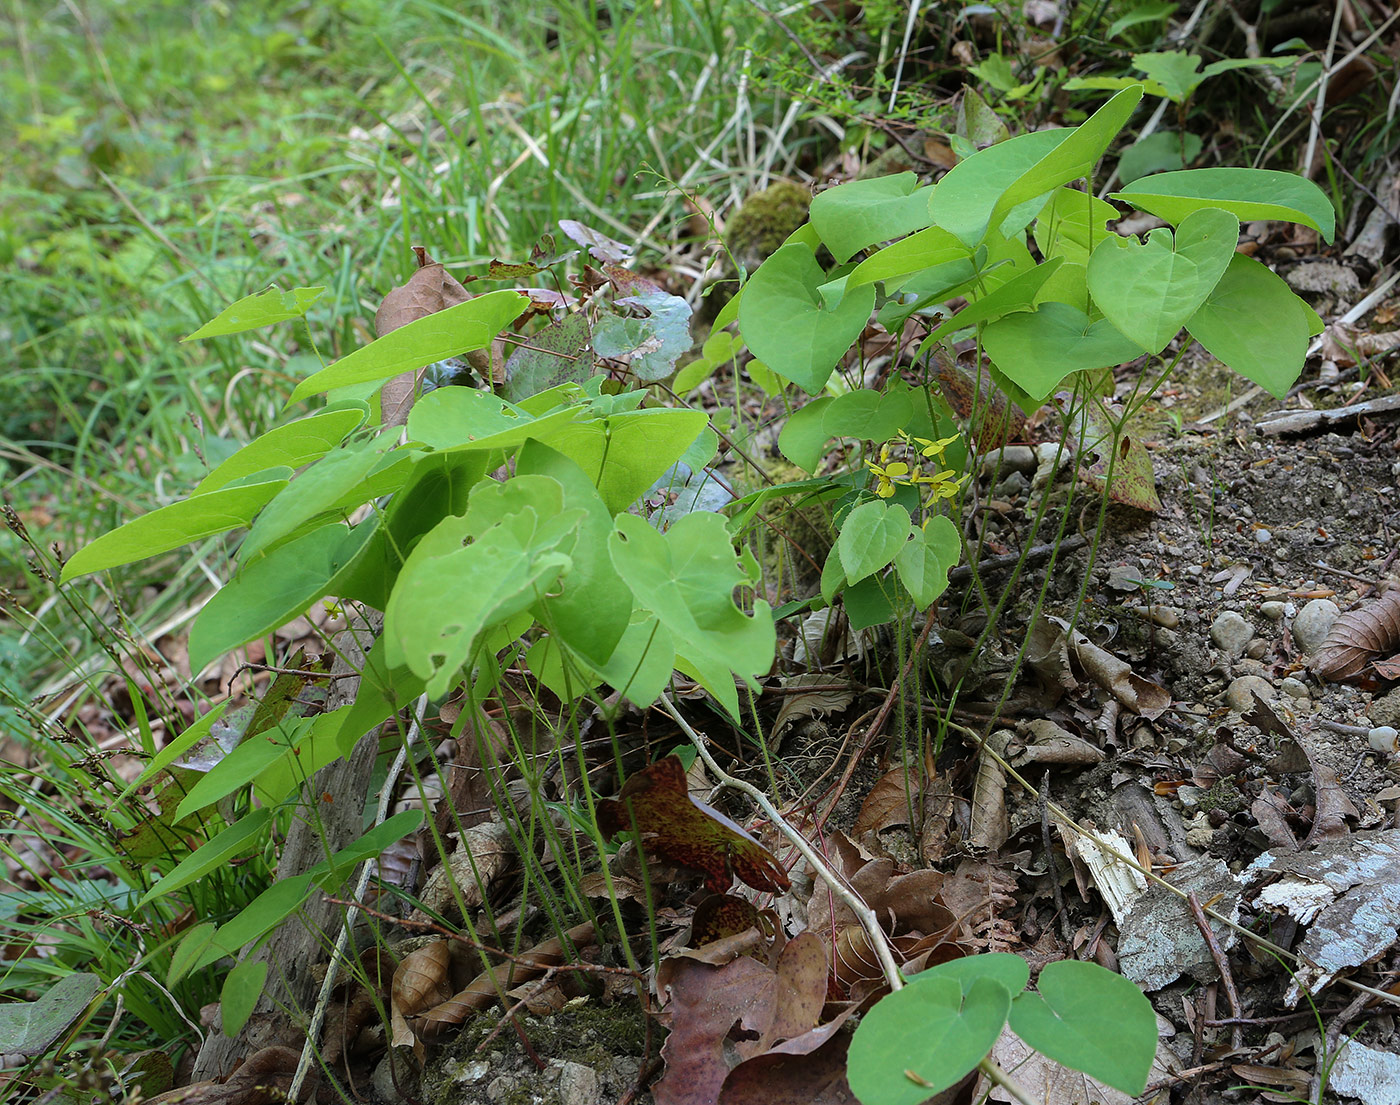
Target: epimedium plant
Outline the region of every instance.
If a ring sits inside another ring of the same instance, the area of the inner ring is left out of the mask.
[[[521,661],[566,703],[604,684],[638,706],[650,705],[680,669],[738,718],[737,678],[752,687],[773,661],[776,634],[768,603],[755,597],[745,610],[735,600],[758,583],[758,563],[738,550],[725,517],[705,510],[668,514],[664,528],[628,511],[660,477],[680,464],[703,471],[718,443],[703,411],[645,405],[646,392],[613,388],[589,358],[556,355],[564,380],[536,391],[517,380],[517,401],[470,387],[437,387],[413,401],[403,425],[385,425],[379,391],[386,380],[483,349],[530,306],[527,294],[502,290],[467,299],[398,327],[301,382],[290,401],[329,392],[323,408],[268,431],[215,466],[188,497],[133,520],[80,549],[62,566],[61,583],[245,527],[232,579],[201,609],[188,643],[194,670],[293,619],[327,597],[383,612],[383,632],[367,654],[356,695],[346,705],[316,714],[291,708],[298,686],[271,690],[238,734],[227,732],[223,705],[209,712],[157,754],[123,796],[178,775],[183,793],[166,819],[175,827],[203,817],[205,841],[147,889],[143,904],[182,892],[232,860],[262,849],[276,819],[301,800],[301,786],[319,768],[349,754],[360,738],[424,694],[436,701],[463,684],[476,702],[491,695],[505,667]],[[317,889],[338,887],[354,866],[420,826],[421,810],[393,816],[303,874],[278,880],[233,917],[189,929],[173,952],[170,982],[263,939]],[[210,338],[303,316],[318,289],[274,290],[238,301],[193,336]],[[664,351],[675,321],[653,296],[645,320],[617,311],[595,326],[597,340],[634,361]],[[229,976],[223,991],[224,1031],[234,1035],[253,1008],[268,966],[246,958]],[[222,725],[226,745],[194,774],[189,759],[210,746]],[[636,375],[671,371],[663,356]],[[235,819],[227,799],[252,793]],[[537,362],[518,374],[544,380]],[[655,331],[635,324],[660,317]]]
[[[752,274],[717,322],[737,321],[742,338],[763,369],[817,397],[789,418],[778,447],[797,466],[813,472],[829,439],[840,436],[878,443],[910,436],[936,440],[948,407],[938,388],[909,387],[897,378],[882,390],[854,388],[835,372],[875,315],[888,331],[899,332],[914,315],[932,316],[915,361],[926,364],[954,336],[974,335],[999,391],[1028,412],[1077,382],[1091,385],[1069,420],[1096,443],[1112,438],[1104,482],[1125,501],[1150,504],[1156,496],[1127,496],[1129,468],[1117,454],[1123,419],[1092,390],[1094,373],[1162,354],[1183,329],[1212,356],[1280,398],[1301,373],[1309,338],[1323,328],[1317,315],[1262,263],[1236,250],[1241,220],[1289,220],[1332,238],[1335,213],[1322,190],[1303,178],[1276,171],[1226,167],[1183,170],[1142,177],[1109,197],[1167,223],[1140,240],[1109,230],[1120,209],[1073,185],[1087,180],[1142,98],[1144,87],[1124,87],[1080,125],[1012,136],[980,150],[960,138],[954,148],[963,159],[935,185],[920,186],[913,172],[856,181],[818,193],[809,220]],[[888,620],[905,594],[922,606],[935,599],[958,556],[957,529],[917,492],[919,478],[909,466],[892,475],[883,449],[871,492],[864,468],[851,473],[835,516],[839,536],[823,571],[822,594],[828,602],[841,592],[856,626]],[[762,491],[764,498],[810,490],[811,480]],[[1184,353],[1188,343],[1142,392],[1144,400]],[[966,305],[950,315],[942,305],[961,297]]]
[[[1132,982],[1098,965],[1072,960],[1049,963],[1040,971],[1035,991],[1026,989],[1030,973],[1024,958],[1010,953],[987,953],[954,960],[919,972],[906,985],[881,999],[865,1014],[855,1032],[848,1055],[847,1081],[863,1105],[915,1105],[954,1085],[979,1066],[995,1081],[1006,1078],[987,1058],[1008,1026],[1025,1044],[1058,1063],[1132,1096],[1143,1093],[1156,1051],[1158,1032],[1152,1005]]]

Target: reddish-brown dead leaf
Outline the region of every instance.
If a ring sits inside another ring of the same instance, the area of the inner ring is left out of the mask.
[[[849,1035],[841,1031],[843,1024],[856,1010],[852,1006],[832,1021],[778,1045],[768,1052],[743,1061],[729,1073],[720,1092],[719,1105],[855,1105],[857,1100],[846,1083],[845,1070]]]
[[[688,959],[672,959],[668,976],[670,1032],[661,1052],[667,1068],[652,1090],[656,1105],[714,1105],[730,1068],[725,1055],[725,1040],[737,1026],[740,1035],[753,1040],[770,1021],[776,978],[774,972],[750,957],[742,956],[723,966],[711,966]]]
[[[627,780],[618,798],[598,802],[598,827],[609,838],[634,825],[648,846],[665,860],[701,871],[706,875],[705,886],[717,893],[724,893],[735,876],[751,887],[765,891],[782,891],[790,887],[789,877],[766,848],[724,815],[692,798],[687,788],[685,770],[673,754],[653,763]]]
[[[1312,669],[1320,678],[1331,681],[1341,681],[1357,677],[1374,659],[1400,649],[1400,588],[1388,592],[1356,609],[1340,615],[1313,660]]]
[[[746,1049],[743,1043],[739,1045],[740,1054],[746,1057],[768,1051],[778,1042],[800,1036],[815,1027],[820,1019],[827,995],[828,959],[824,944],[816,934],[807,931],[798,935],[784,947],[777,965],[777,992],[772,1019],[754,1048]]]
[[[422,247],[414,247],[419,267],[404,285],[391,289],[385,296],[376,313],[376,333],[379,337],[426,316],[467,301],[471,296],[457,279],[447,272],[441,263],[434,262]],[[386,382],[381,390],[381,407],[384,426],[401,425],[406,422],[422,367],[403,373]],[[490,351],[482,349],[467,353],[465,359],[483,377],[490,379]]]
[[[737,935],[751,928],[762,929],[764,922],[760,912],[754,904],[744,899],[728,894],[713,894],[702,900],[696,908],[692,921],[690,944],[695,949],[723,938]]]
[[[300,1058],[300,1051],[289,1047],[274,1046],[261,1049],[253,1054],[224,1082],[204,1081],[168,1091],[150,1099],[146,1105],[264,1105],[281,1105],[289,1100],[287,1094]],[[313,1097],[318,1077],[313,1067],[312,1077],[303,1085],[298,1101],[307,1101]]]
[[[1028,428],[1024,414],[1007,401],[988,375],[983,373],[979,382],[972,374],[935,344],[931,351],[932,374],[938,385],[939,392],[960,419],[970,420],[970,436],[978,454],[993,452],[1009,442],[1027,440]]]

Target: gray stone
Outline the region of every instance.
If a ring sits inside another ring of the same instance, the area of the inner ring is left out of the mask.
[[[1281,621],[1287,612],[1287,604],[1281,601],[1274,600],[1262,603],[1260,607],[1260,613],[1269,620],[1275,622]]]
[[[1319,598],[1310,601],[1304,605],[1294,620],[1292,628],[1293,638],[1299,649],[1307,656],[1316,652],[1324,642],[1340,612],[1336,604],[1329,599]]]
[[[1213,642],[1233,658],[1241,656],[1254,634],[1254,629],[1242,615],[1233,611],[1226,611],[1216,618],[1210,628],[1210,636]]]
[[[1372,702],[1369,711],[1371,718],[1376,725],[1388,725],[1400,728],[1400,687]]]
[[[590,1067],[571,1061],[556,1060],[551,1063],[559,1069],[558,1094],[559,1105],[595,1105],[600,1099],[600,1084],[598,1073]]]
[[[1306,699],[1310,697],[1310,693],[1305,683],[1293,677],[1286,677],[1279,682],[1278,689],[1294,699]]]
[[[1277,697],[1275,689],[1267,679],[1257,675],[1245,675],[1233,680],[1226,691],[1226,701],[1231,709],[1243,714],[1254,707],[1254,697],[1256,693],[1265,703],[1272,703]]]
[[[1007,445],[1003,449],[983,455],[979,461],[982,471],[989,474],[996,471],[999,466],[1004,470],[1026,473],[1033,472],[1037,466],[1036,452],[1030,446],[1020,445]]]

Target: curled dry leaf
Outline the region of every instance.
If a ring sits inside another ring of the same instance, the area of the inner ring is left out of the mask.
[[[251,1055],[224,1082],[203,1081],[168,1091],[148,1100],[147,1105],[279,1105],[288,1101],[287,1092],[300,1059],[300,1051],[289,1047],[272,1046],[263,1048]],[[297,1101],[312,1100],[319,1077],[313,1065],[311,1076],[303,1086]]]
[[[1025,728],[1031,739],[1028,743],[1020,737],[1009,746],[1009,761],[1016,767],[1033,763],[1052,765],[1085,765],[1099,763],[1106,758],[1103,751],[1077,735],[1071,733],[1048,719],[1036,719],[1026,723]]]
[[[1067,622],[1051,617],[1051,622],[1065,634],[1069,655],[1091,681],[1111,693],[1124,706],[1150,721],[1159,716],[1171,705],[1171,695],[1163,686],[1133,673],[1130,665],[1096,645],[1078,630],[1071,630]]]
[[[439,940],[420,948],[406,956],[395,970],[391,988],[391,1011],[392,1043],[394,1047],[415,1045],[416,1039],[408,1023],[408,1019],[447,1000],[452,992],[449,976],[450,956],[449,940]]]
[[[566,948],[578,948],[590,945],[595,942],[595,929],[591,922],[586,922],[567,930],[563,939],[556,936],[537,944],[514,960],[483,971],[465,988],[424,1012],[408,1019],[409,1026],[424,1041],[439,1039],[471,1015],[488,1008],[503,994],[523,983],[539,978],[551,968],[565,962],[571,953]]]
[[[502,821],[492,821],[471,827],[464,832],[458,847],[446,862],[435,868],[423,887],[420,897],[424,911],[444,915],[457,915],[461,906],[472,909],[484,903],[493,887],[514,868],[516,849],[508,827]]]
[[[629,777],[618,798],[598,802],[598,826],[606,838],[635,825],[647,845],[665,860],[706,873],[705,886],[718,894],[727,890],[734,876],[758,891],[783,891],[791,885],[787,875],[770,852],[739,826],[719,812],[694,799],[688,791],[685,771],[677,757],[671,754]]]
[[[1343,681],[1356,677],[1374,660],[1400,650],[1400,589],[1394,589],[1363,605],[1338,617],[1327,637],[1313,659],[1312,669],[1320,678],[1331,681]]]
[[[1008,838],[1010,827],[1005,798],[1006,780],[1005,772],[996,756],[1004,756],[1009,743],[1015,735],[1011,730],[996,730],[986,738],[986,749],[979,754],[973,792],[969,843],[983,851],[996,851]]]
[[[978,453],[993,452],[1009,442],[1027,440],[1029,430],[1025,415],[1005,398],[1002,389],[997,387],[986,372],[982,371],[980,380],[946,353],[939,345],[934,345],[930,352],[933,374],[939,385],[939,391],[961,420],[970,420],[971,437]]]
[[[853,701],[854,693],[848,682],[835,679],[828,673],[816,672],[790,677],[783,682],[784,699],[773,724],[772,739],[780,739],[787,729],[801,719],[812,717],[820,717],[845,710]]]
[[[375,326],[379,337],[428,315],[465,302],[472,297],[457,279],[447,272],[441,263],[434,262],[422,247],[413,247],[420,266],[404,285],[391,289],[385,296],[376,313]],[[396,376],[384,385],[380,395],[384,426],[404,425],[411,407],[420,369]],[[480,348],[466,354],[466,361],[483,377],[490,380],[490,352]]]

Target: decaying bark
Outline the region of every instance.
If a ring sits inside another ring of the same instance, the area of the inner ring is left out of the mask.
[[[336,939],[341,923],[341,908],[326,902],[328,895],[317,890],[300,912],[287,918],[261,947],[243,957],[270,963],[265,991],[239,1035],[233,1039],[218,1031],[211,1032],[200,1051],[193,1074],[195,1080],[221,1077],[229,1073],[240,1059],[271,1046],[302,1047],[315,991],[313,969]],[[315,775],[306,793],[315,796],[330,793],[336,801],[320,803],[319,824],[306,817],[295,817],[278,865],[278,880],[303,874],[331,852],[353,842],[363,831],[363,813],[378,745],[378,727],[361,737],[350,756],[325,767]],[[358,672],[382,624],[382,615],[373,612],[364,622],[337,635],[334,644],[336,653],[326,710],[334,710],[354,699],[359,686]]]

